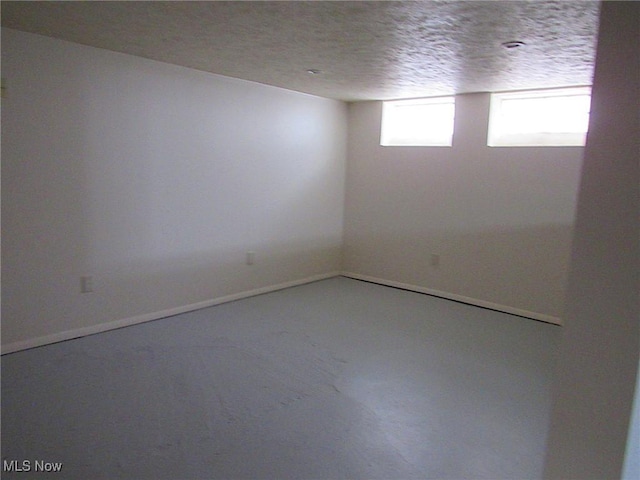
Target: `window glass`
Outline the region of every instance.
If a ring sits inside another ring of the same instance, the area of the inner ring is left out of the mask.
[[[455,106],[455,97],[440,97],[416,100],[387,101],[383,103],[381,134],[380,144],[384,146],[451,146],[454,126]]]
[[[590,108],[590,87],[580,87],[549,90],[496,93],[491,95],[490,119],[488,141],[488,146],[583,146],[588,128]]]

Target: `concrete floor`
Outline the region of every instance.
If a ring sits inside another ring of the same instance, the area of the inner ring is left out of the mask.
[[[285,479],[540,479],[550,404],[551,377],[561,333],[559,327],[423,295],[344,278],[333,278],[157,321],[9,355],[2,356],[2,460],[29,460],[34,478],[97,479],[216,479],[220,478]],[[33,472],[35,461],[63,462],[63,473],[50,475]],[[3,472],[3,478],[27,478],[31,475]]]

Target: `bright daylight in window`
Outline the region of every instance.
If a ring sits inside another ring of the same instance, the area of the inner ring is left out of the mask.
[[[488,145],[493,147],[506,146],[584,146],[589,122],[591,87],[577,87],[547,90],[495,93],[491,95],[490,117],[488,141]]]
[[[439,97],[416,100],[383,101],[382,121],[380,144],[384,146],[451,146],[454,128],[455,102],[455,97]]]

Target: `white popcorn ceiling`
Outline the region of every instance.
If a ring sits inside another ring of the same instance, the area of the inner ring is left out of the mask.
[[[590,1],[523,1],[315,2],[5,2],[1,3],[3,26],[233,77],[326,97],[350,101],[416,97],[445,94],[537,88],[591,84],[597,35],[599,3]],[[506,50],[500,43],[514,40],[523,41],[524,47]],[[320,70],[316,75],[308,73],[310,69]]]

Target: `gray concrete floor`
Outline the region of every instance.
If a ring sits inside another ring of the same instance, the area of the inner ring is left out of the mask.
[[[561,333],[559,327],[415,293],[344,278],[334,278],[165,319],[2,357],[2,461],[29,460],[33,478],[97,479],[217,479],[221,478],[284,479],[540,479],[550,404],[551,377]],[[34,472],[35,461],[63,462],[63,473],[48,475]],[[4,473],[3,478],[30,478],[31,474]]]

